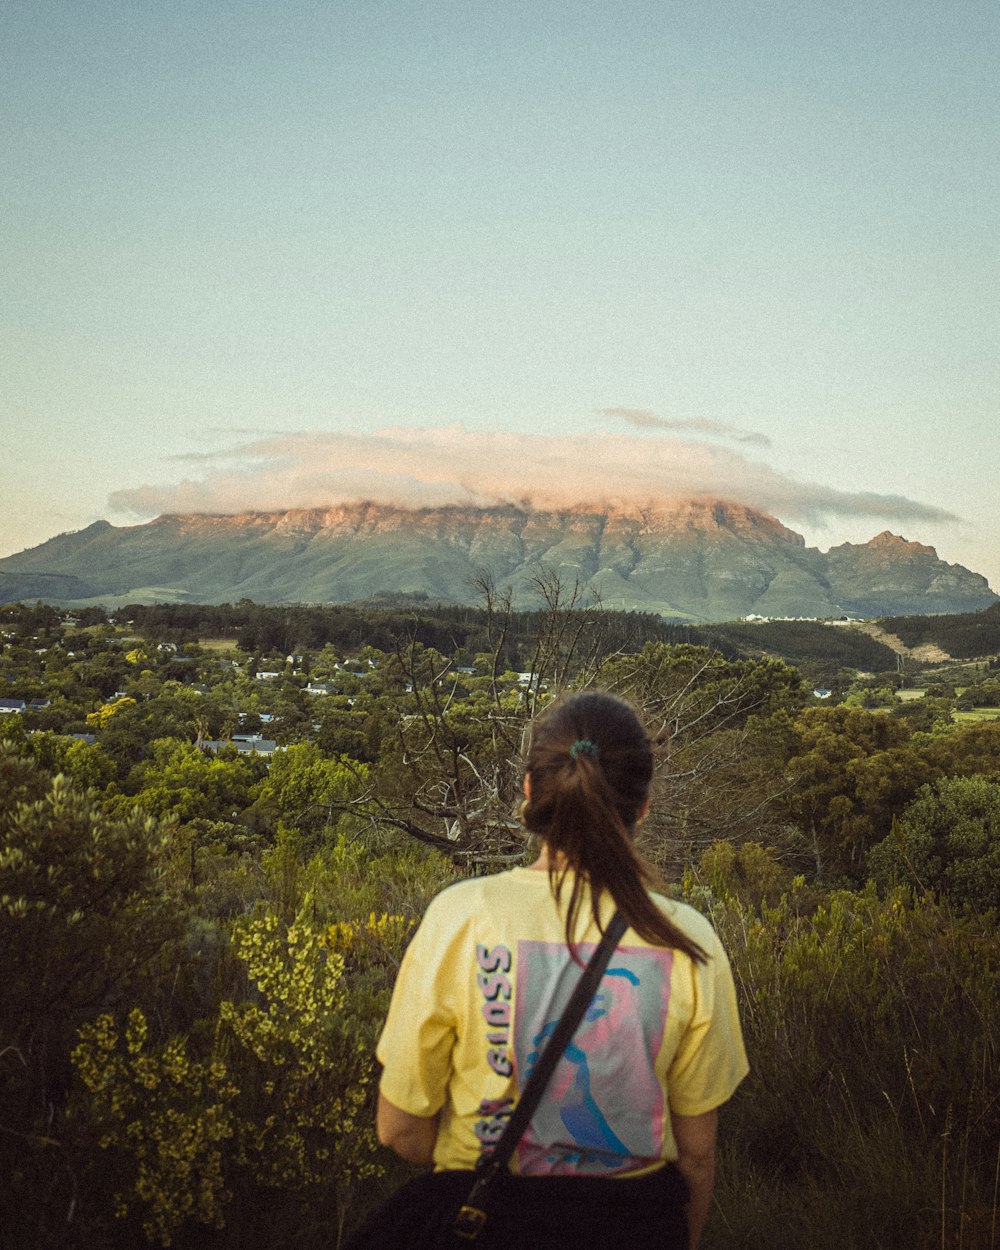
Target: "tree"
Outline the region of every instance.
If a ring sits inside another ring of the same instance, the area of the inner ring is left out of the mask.
[[[491,648],[478,654],[475,673],[459,672],[453,660],[411,638],[379,666],[379,681],[394,696],[381,737],[381,754],[363,803],[354,803],[375,825],[397,829],[447,854],[456,864],[481,869],[518,861],[524,854],[524,837],[514,817],[521,793],[523,737],[531,718],[558,689],[602,683],[641,704],[654,731],[663,767],[655,818],[649,824],[656,847],[709,843],[729,831],[759,835],[764,814],[780,783],[787,729],[767,722],[799,706],[804,696],[800,675],[779,661],[730,661],[706,648],[650,642],[639,654],[609,653],[602,630],[608,616],[597,607],[581,607],[579,587],[566,589],[555,574],[542,574],[535,585],[545,604],[525,671],[511,673],[503,663],[514,618],[509,591],[499,592],[485,575],[480,584],[486,603],[486,640]]]
[[[524,840],[513,814],[521,781],[520,743],[527,722],[545,697],[550,680],[565,680],[592,618],[576,611],[580,595],[575,589],[566,600],[557,576],[540,573],[536,586],[546,605],[526,680],[507,672],[504,657],[512,619],[511,590],[498,591],[485,573],[477,582],[486,602],[487,675],[480,680],[457,672],[455,661],[413,636],[400,638],[392,654],[371,653],[382,689],[393,696],[385,715],[370,727],[380,743],[379,764],[368,772],[369,786],[349,806],[377,828],[400,831],[468,866],[499,866],[521,860]]]
[[[147,758],[133,768],[128,778],[128,789],[133,791],[136,804],[156,817],[172,817],[182,822],[198,819],[221,819],[248,806],[251,800],[251,791],[259,780],[259,773],[250,762],[242,758],[224,758],[208,755],[191,744],[166,737],[150,744]]]
[[[613,658],[601,668],[600,681],[641,707],[658,750],[651,815],[643,831],[643,847],[668,877],[676,874],[684,860],[722,838],[758,839],[776,828],[781,814],[775,803],[786,787],[783,770],[793,736],[790,717],[806,697],[800,674],[780,661],[731,661],[709,648],[687,644],[647,643],[639,654]]]
[[[133,765],[141,761],[151,741],[168,737],[190,742],[196,741],[198,720],[203,714],[200,696],[194,691],[176,682],[165,682],[159,695],[146,701],[126,706],[112,716],[101,731],[100,744],[107,755],[115,761],[119,771],[119,777],[124,777]]]
[[[317,745],[299,742],[272,757],[267,775],[261,783],[257,796],[257,808],[271,810],[285,825],[301,831],[310,849],[315,849],[326,831],[331,830],[343,812],[351,807],[367,790],[367,771],[365,766],[350,760],[325,758]]]
[[[84,790],[92,788],[103,790],[115,775],[114,765],[98,746],[66,735],[47,732],[33,732],[25,743],[25,749],[34,759],[40,768],[52,774],[61,773],[66,775],[75,789]]]
[[[788,809],[812,844],[818,875],[861,877],[867,850],[888,833],[893,816],[911,799],[922,784],[934,778],[935,770],[912,746],[909,725],[883,712],[841,706],[805,709],[796,723],[797,741],[787,769],[789,782]]]
[[[934,737],[921,752],[931,767],[949,776],[967,776],[980,775],[1000,782],[1000,721],[995,720],[955,727]]]
[[[136,699],[129,697],[120,697],[104,704],[98,709],[87,716],[87,724],[97,731],[105,730],[113,717],[136,705]]]
[[[884,890],[900,883],[941,893],[955,903],[983,911],[992,908],[1000,909],[1000,784],[980,776],[944,778],[933,785],[925,785],[894,824],[890,834],[868,852],[868,868],[873,879]]]

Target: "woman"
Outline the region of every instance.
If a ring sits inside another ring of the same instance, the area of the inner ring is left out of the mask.
[[[649,892],[651,873],[633,848],[636,827],[648,811],[653,759],[650,741],[633,707],[608,693],[582,692],[558,700],[534,725],[524,779],[523,824],[543,842],[534,865],[454,885],[434,899],[404,958],[377,1053],[383,1065],[377,1120],[379,1139],[409,1162],[467,1170],[494,1144],[585,962],[617,907],[629,924],[587,1012],[557,1069],[514,1158],[520,1174],[611,1178],[597,1211],[581,1202],[578,1230],[563,1212],[559,1229],[541,1230],[539,1213],[506,1212],[495,1244],[535,1246],[571,1244],[582,1235],[588,1247],[698,1246],[713,1189],[717,1110],[748,1072],[728,961],[710,924],[693,909]]]

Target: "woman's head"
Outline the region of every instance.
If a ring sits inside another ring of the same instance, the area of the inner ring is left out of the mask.
[[[649,737],[636,710],[627,702],[605,692],[584,691],[561,698],[542,714],[533,726],[525,765],[526,799],[520,814],[527,829],[543,839],[549,852],[549,872],[557,900],[571,871],[572,887],[566,915],[567,940],[572,947],[578,916],[589,885],[593,916],[599,923],[599,898],[607,890],[632,928],[648,941],[681,949],[695,959],[704,959],[704,952],[671,923],[647,893],[655,876],[632,845],[636,824],[646,811],[653,772],[653,754]]]
[[[604,692],[586,691],[561,698],[539,717],[533,727],[525,768],[531,796],[521,813],[527,828],[545,839],[551,849],[561,851],[576,865],[580,859],[576,844],[589,830],[590,820],[581,820],[581,813],[607,807],[607,818],[624,835],[633,829],[648,800],[653,770],[653,757],[648,735],[635,709],[625,701]]]

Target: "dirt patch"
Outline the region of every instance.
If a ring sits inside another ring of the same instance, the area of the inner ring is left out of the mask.
[[[909,654],[916,660],[927,663],[939,663],[952,660],[951,655],[935,644],[924,644],[910,650]]]
[[[882,643],[901,656],[925,663],[941,663],[951,660],[951,656],[935,644],[922,644],[911,649],[897,636],[887,631],[875,622],[851,622],[851,627]]]

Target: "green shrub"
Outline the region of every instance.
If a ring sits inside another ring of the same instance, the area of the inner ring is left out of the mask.
[[[940,892],[958,906],[966,905],[980,911],[1000,908],[1000,784],[980,776],[946,778],[931,786],[926,784],[894,823],[890,835],[870,850],[868,857],[869,872],[883,890],[905,882],[916,889]]]
[[[777,905],[754,909],[718,888],[710,909],[733,964],[752,1074],[725,1113],[713,1246],[812,1250],[937,1245],[988,1246],[997,1215],[995,1184],[1000,1127],[1000,947],[990,918],[954,915],[948,908],[900,889],[881,899],[872,887],[860,892],[837,891],[813,909],[799,881]]]

